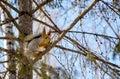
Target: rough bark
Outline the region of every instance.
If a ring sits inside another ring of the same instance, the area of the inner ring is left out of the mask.
[[[18,0],[18,6],[20,13],[19,15],[23,15],[19,17],[19,25],[22,32],[22,33],[23,34],[19,33],[19,38],[24,39],[24,37],[32,33],[32,21],[31,16],[33,16],[28,13],[32,10],[32,4],[31,0]],[[30,70],[28,74],[23,77],[19,76],[20,73],[18,73],[18,75],[19,77],[17,78],[22,79],[32,79],[32,70]],[[24,45],[23,43],[19,43],[20,49],[20,54],[21,52],[23,55],[24,52],[23,44]],[[27,69],[28,66],[28,61],[27,60],[23,60],[24,63],[25,61],[24,65]]]

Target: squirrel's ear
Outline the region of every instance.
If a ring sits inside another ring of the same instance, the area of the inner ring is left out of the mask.
[[[46,35],[46,31],[45,26],[43,29],[42,36],[45,36]]]
[[[50,31],[46,34],[50,36],[51,34],[51,30],[48,30]]]

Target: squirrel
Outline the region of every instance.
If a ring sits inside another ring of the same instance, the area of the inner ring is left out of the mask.
[[[46,31],[46,29],[44,28],[42,33],[40,34],[38,35],[40,36],[33,36],[33,34],[31,38],[33,38],[29,40],[28,43],[27,49],[26,54],[27,52],[27,57],[32,58],[33,58],[37,57],[40,53],[41,52],[42,52],[47,49],[46,48],[50,43],[51,39],[50,36],[51,32],[50,30],[47,34]]]

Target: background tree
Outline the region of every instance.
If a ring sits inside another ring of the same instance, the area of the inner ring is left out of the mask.
[[[6,61],[6,63],[4,63],[4,65],[6,69],[5,75],[4,78],[9,79],[7,78],[11,79],[15,79],[16,77],[16,71],[15,56],[11,54],[14,53],[14,41],[12,40],[4,40],[4,48],[5,48],[10,51],[4,51],[4,57],[5,55],[4,61]],[[2,31],[3,35],[5,38],[9,38],[13,37],[13,29],[12,31],[13,25],[10,23],[2,25]],[[7,21],[9,18],[5,12],[5,11],[2,10],[1,13],[1,21]],[[10,8],[5,6],[5,5],[1,3],[0,5],[4,6],[2,7],[6,9],[3,10],[7,10],[7,8],[10,12]],[[10,0],[6,1],[9,2],[9,1]],[[10,70],[7,70],[8,69]]]
[[[120,40],[119,35],[120,28],[119,21],[120,12],[119,11],[119,0],[111,0],[107,1],[103,0],[57,0],[54,1],[50,0],[25,0],[16,0],[14,1],[19,3],[14,5],[16,6],[10,5],[14,2],[9,3],[4,0],[0,0],[0,5],[1,9],[5,12],[8,17],[8,20],[1,21],[1,26],[10,23],[14,24],[14,30],[18,29],[17,30],[18,32],[15,37],[11,37],[5,38],[1,36],[1,39],[5,39],[14,40],[16,41],[15,49],[15,53],[11,54],[16,57],[16,62],[18,65],[16,71],[18,70],[17,78],[22,79],[29,79],[34,78],[34,74],[32,74],[32,70],[40,77],[44,79],[61,79],[59,78],[68,79],[80,79],[78,78],[87,79],[93,79],[91,78],[100,79],[119,79],[120,74],[119,53],[119,47],[120,49],[119,40]],[[47,49],[39,54],[34,60],[28,59],[26,55],[23,53],[25,53],[25,49],[26,37],[31,34],[35,35],[41,33],[43,27],[52,29],[51,43],[47,48]],[[1,61],[0,66],[2,70],[1,71],[1,77],[4,77],[6,71],[4,71],[5,68],[3,64],[7,62],[3,61],[4,56],[2,52],[1,54]],[[15,12],[9,12],[9,11],[4,5],[8,6],[10,8]],[[1,46],[1,51],[8,51],[8,49],[6,49]],[[5,70],[10,71],[10,67]],[[43,60],[47,60],[47,63]],[[49,57],[45,55],[47,55],[48,53]],[[17,33],[16,31],[13,33]],[[18,9],[16,8],[19,7]],[[17,14],[16,16],[14,15]],[[33,33],[32,31],[33,28]],[[3,42],[2,40],[1,43]]]

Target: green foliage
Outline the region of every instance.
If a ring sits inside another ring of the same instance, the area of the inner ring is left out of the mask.
[[[24,78],[27,74],[29,74],[30,71],[31,73],[32,68],[30,64],[25,64],[21,62],[20,61],[18,68],[19,66],[19,76],[20,78]]]
[[[25,60],[26,59],[22,57],[25,57],[21,54],[19,54],[17,59],[18,63],[18,67],[17,65],[18,69],[20,79],[21,78],[23,78],[31,72],[33,68],[33,64],[32,66],[27,59]]]
[[[115,46],[113,55],[113,59],[115,59],[116,55],[120,54],[120,40]]]
[[[15,64],[11,64],[9,68],[10,71],[15,71],[16,69],[16,65]]]
[[[119,13],[120,12],[120,8],[118,8]]]
[[[115,45],[114,52],[119,53],[120,53],[120,41]]]

